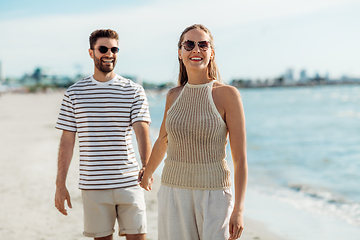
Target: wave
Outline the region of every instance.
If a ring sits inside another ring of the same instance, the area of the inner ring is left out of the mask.
[[[309,185],[296,183],[289,183],[287,187],[272,187],[256,186],[255,189],[262,193],[264,193],[276,199],[289,204],[299,209],[307,210],[307,211],[343,220],[352,225],[360,226],[360,202],[352,202],[325,189],[317,189]]]
[[[327,190],[321,189],[315,189],[313,188],[309,185],[305,184],[289,183],[288,186],[291,189],[298,192],[301,192],[313,198],[321,199],[329,203],[345,203],[346,201],[344,198],[337,196]]]

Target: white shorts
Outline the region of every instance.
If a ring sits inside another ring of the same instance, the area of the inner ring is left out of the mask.
[[[195,190],[172,187],[161,185],[158,194],[158,240],[224,240],[229,238],[229,220],[233,207],[232,195],[230,189],[220,190]]]
[[[82,195],[84,210],[84,236],[96,238],[112,235],[114,231],[115,220],[118,219],[119,229],[119,235],[122,236],[128,234],[141,234],[146,233],[146,208],[143,189],[139,186],[134,187],[113,189],[107,190],[82,190]]]

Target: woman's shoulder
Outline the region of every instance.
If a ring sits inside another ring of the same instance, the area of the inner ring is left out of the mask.
[[[213,92],[215,96],[218,96],[224,99],[228,99],[230,100],[234,98],[235,97],[240,97],[240,93],[237,88],[234,87],[217,81],[213,84]]]
[[[236,113],[238,109],[241,109],[242,102],[240,93],[238,89],[232,86],[220,83],[217,83],[213,85],[213,92],[212,96],[215,103],[220,109],[224,109],[227,114],[232,113]]]
[[[167,99],[167,104],[166,104],[168,108],[170,108],[176,100],[180,94],[184,86],[179,86],[172,88],[168,91],[166,99]]]
[[[168,91],[167,95],[167,99],[171,99],[175,98],[176,99],[179,95],[181,92],[184,86],[178,86],[173,88],[172,88]]]
[[[181,90],[182,90],[184,86],[176,86],[178,87],[174,87],[169,90],[167,94],[168,96],[175,93],[175,94],[179,92],[181,92]]]

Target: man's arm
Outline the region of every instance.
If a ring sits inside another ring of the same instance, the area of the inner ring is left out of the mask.
[[[61,137],[58,158],[58,166],[56,182],[55,203],[56,208],[63,214],[67,216],[67,211],[65,208],[65,199],[69,207],[72,208],[70,197],[69,193],[66,187],[66,179],[68,171],[72,158],[75,141],[76,132],[72,132],[64,130],[63,129],[63,133]]]
[[[138,121],[134,123],[133,124],[133,128],[135,133],[138,146],[138,150],[141,158],[142,166],[141,170],[140,170],[138,179],[140,182],[145,168],[149,159],[151,151],[151,142],[149,134],[149,125],[147,122],[143,121]]]

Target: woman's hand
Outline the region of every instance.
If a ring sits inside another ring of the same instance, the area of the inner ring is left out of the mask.
[[[230,235],[229,240],[234,240],[240,238],[241,235],[244,228],[244,225],[242,213],[240,211],[236,211],[234,210],[231,215],[229,223],[229,231]]]
[[[148,191],[152,190],[152,187],[154,180],[152,175],[148,176],[145,172],[141,180],[140,185],[143,188]]]

